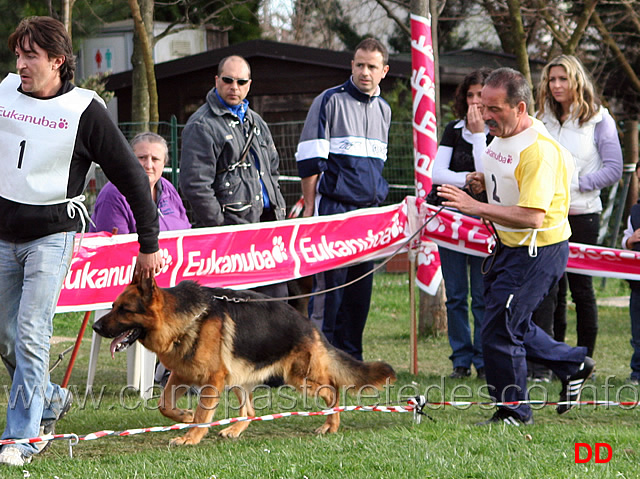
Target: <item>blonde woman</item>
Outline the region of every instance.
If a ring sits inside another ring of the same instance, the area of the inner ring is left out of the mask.
[[[576,168],[571,187],[571,199],[569,217],[572,235],[568,241],[587,244],[597,244],[602,204],[600,198],[600,190],[615,183],[621,179],[623,163],[622,153],[615,122],[606,108],[602,106],[589,76],[579,59],[570,55],[560,55],[547,64],[543,70],[538,92],[537,116],[545,125],[553,137],[573,154]],[[598,327],[596,301],[590,276],[568,273],[560,282],[554,335],[556,340],[563,341],[566,327],[566,280],[576,305],[577,323],[577,344],[588,348],[587,356],[593,357]]]

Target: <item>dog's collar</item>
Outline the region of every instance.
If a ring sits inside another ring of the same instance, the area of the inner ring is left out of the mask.
[[[208,307],[206,307],[196,316],[195,316],[193,321],[195,322],[199,321],[208,314]]]
[[[200,313],[193,318],[193,322],[198,322],[204,318],[208,313],[209,311],[207,307],[205,307]],[[181,345],[183,336],[173,341],[174,347],[177,347]]]
[[[233,302],[237,303],[250,302],[250,298],[229,297],[225,295],[219,296],[215,296],[214,294],[213,299],[220,300],[228,302]]]

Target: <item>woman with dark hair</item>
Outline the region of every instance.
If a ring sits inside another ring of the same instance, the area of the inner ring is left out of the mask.
[[[482,258],[439,246],[441,266],[446,289],[446,303],[448,323],[448,336],[452,351],[450,358],[453,364],[452,378],[465,378],[471,375],[471,363],[475,366],[479,378],[484,379],[484,366],[481,341],[481,326],[484,315],[483,282],[481,270]],[[432,177],[434,186],[426,201],[438,205],[442,200],[437,196],[436,189],[440,184],[450,184],[461,188],[465,186],[467,174],[474,171],[481,171],[480,157],[487,143],[491,140],[482,118],[480,95],[483,83],[491,70],[481,69],[468,74],[456,89],[454,111],[459,120],[455,120],[446,125],[434,162]],[[472,338],[468,315],[468,300],[469,288],[471,292],[471,309],[474,319],[474,333]]]

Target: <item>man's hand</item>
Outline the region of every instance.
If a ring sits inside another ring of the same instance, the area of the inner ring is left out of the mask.
[[[635,244],[636,243],[640,242],[640,229],[636,229],[631,236],[627,239],[626,243],[626,247],[629,249],[633,249],[633,248]]]
[[[541,228],[546,214],[544,210],[534,208],[522,207],[516,205],[506,206],[495,204],[490,204],[477,201],[465,192],[454,186],[446,184],[438,187],[438,195],[446,200],[442,204],[447,207],[452,207],[468,215],[481,217],[489,221],[492,221],[509,228],[516,228],[520,229],[529,228],[536,229]]]
[[[441,204],[447,207],[452,207],[466,214],[478,216],[479,214],[478,205],[481,203],[474,199],[468,194],[462,190],[452,185],[445,185],[438,186],[438,195],[446,200]]]
[[[476,195],[482,192],[486,189],[485,185],[484,174],[479,172],[472,172],[466,175],[466,182],[470,190]]]
[[[303,195],[304,203],[303,217],[309,217],[314,216],[315,210],[315,203],[316,191],[317,183],[319,179],[319,175],[313,175],[308,177],[302,178],[301,182]]]
[[[139,252],[137,259],[134,272],[134,279],[139,279],[152,278],[161,271],[164,266],[164,259],[159,250],[154,253],[148,254]]]

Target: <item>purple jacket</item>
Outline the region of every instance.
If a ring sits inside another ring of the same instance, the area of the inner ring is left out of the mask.
[[[131,209],[125,198],[112,183],[108,182],[99,193],[94,208],[92,219],[96,226],[90,225],[90,232],[104,231],[111,232],[116,228],[118,234],[136,233],[136,223]],[[187,229],[191,228],[184,206],[180,197],[174,186],[162,176],[156,186],[160,231]]]

